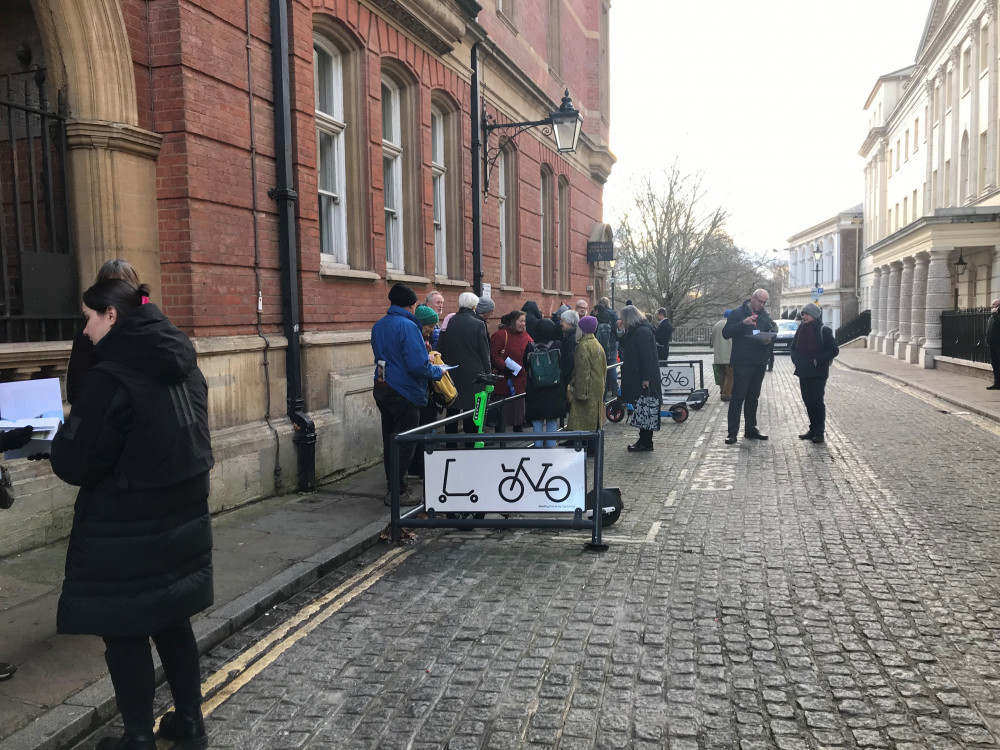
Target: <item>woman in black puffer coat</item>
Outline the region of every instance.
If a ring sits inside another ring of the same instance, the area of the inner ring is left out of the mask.
[[[149,289],[116,278],[98,282],[83,294],[86,336],[93,342],[97,362],[84,376],[69,417],[53,441],[51,460],[54,472],[66,482],[79,486],[57,618],[58,633],[101,635],[106,643],[105,655],[126,731],[122,739],[102,738],[97,750],[155,750],[153,731],[154,668],[148,640],[153,638],[177,707],[160,721],[160,735],[184,748],[204,748],[209,745],[202,718],[198,648],[188,619],[213,602],[212,537],[208,505],[209,475],[213,462],[207,418],[207,387],[190,340],[153,304],[141,304]]]
[[[536,340],[526,346],[525,353],[526,385],[525,400],[525,419],[532,424],[533,431],[537,433],[547,432],[556,433],[559,429],[559,420],[565,417],[567,412],[567,383],[561,376],[555,385],[540,387],[534,386],[531,377],[531,353],[542,350],[553,350],[560,353],[561,333],[559,326],[549,318],[538,320],[535,329]],[[534,447],[555,447],[557,441],[553,440],[535,440]]]
[[[652,395],[659,404],[661,397],[660,376],[654,328],[634,306],[628,305],[620,312],[625,331],[620,344],[620,350],[622,359],[621,374],[621,397],[627,403],[634,404],[641,395]],[[628,446],[628,452],[649,452],[653,450],[653,430],[639,429],[639,438],[635,444]]]

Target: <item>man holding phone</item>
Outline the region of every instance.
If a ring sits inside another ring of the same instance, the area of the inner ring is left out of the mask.
[[[741,306],[731,312],[723,329],[723,337],[733,341],[731,360],[733,371],[733,390],[728,412],[728,433],[725,443],[731,445],[737,442],[741,410],[743,414],[745,426],[744,437],[754,440],[767,440],[768,436],[761,433],[757,425],[757,409],[760,392],[771,350],[776,326],[765,309],[769,296],[765,289],[757,289]]]

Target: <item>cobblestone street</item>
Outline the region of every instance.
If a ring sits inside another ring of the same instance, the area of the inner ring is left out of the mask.
[[[600,555],[583,551],[588,532],[512,531],[424,531],[403,548],[377,547],[267,615],[203,659],[212,747],[269,750],[290,748],[539,749],[617,748],[691,750],[698,748],[945,748],[1000,747],[1000,511],[997,506],[998,425],[866,373],[834,367],[827,390],[828,428],[825,446],[795,439],[807,426],[790,361],[781,356],[763,386],[760,427],[771,439],[725,446],[725,408],[714,385],[709,403],[680,424],[665,420],[652,454],[626,454],[635,432],[625,425],[607,425],[606,483],[622,487],[625,512],[604,535],[611,548]]]

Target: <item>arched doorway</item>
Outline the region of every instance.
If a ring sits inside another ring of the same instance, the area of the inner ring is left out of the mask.
[[[53,233],[60,250],[70,247],[71,271],[82,288],[90,284],[104,260],[124,256],[136,266],[145,282],[159,290],[159,270],[156,166],[161,136],[139,127],[134,67],[125,23],[118,0],[6,0],[0,14],[0,79],[2,88],[5,74],[29,81],[45,71],[40,95],[46,97],[55,114],[61,114],[63,144],[56,144],[55,151],[63,160],[62,171],[35,181],[44,188],[63,194],[69,209],[65,241]],[[39,138],[53,129],[39,126]],[[48,297],[66,297],[65,292]]]

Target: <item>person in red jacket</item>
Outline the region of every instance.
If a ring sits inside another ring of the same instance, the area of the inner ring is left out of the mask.
[[[526,331],[526,322],[525,311],[515,310],[502,317],[499,329],[490,338],[491,361],[494,371],[504,375],[508,385],[504,396],[526,393],[526,375],[524,371],[525,349],[532,340]],[[516,432],[522,431],[525,415],[524,399],[519,399],[506,405],[504,414],[506,426]],[[508,359],[513,361],[518,367],[513,369],[507,364]]]

